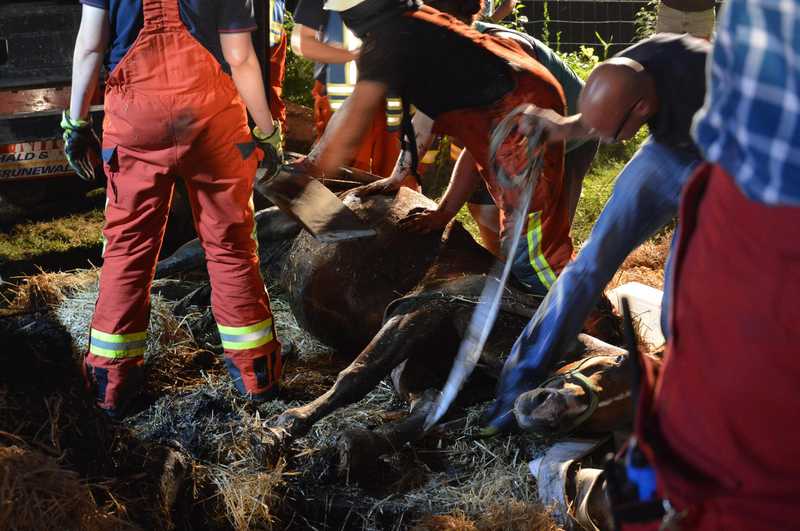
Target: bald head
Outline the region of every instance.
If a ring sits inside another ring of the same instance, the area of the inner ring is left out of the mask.
[[[657,109],[658,104],[652,79],[637,62],[627,58],[620,57],[611,59],[598,65],[591,73],[580,95],[578,103],[582,118],[586,126],[595,130],[600,137],[609,140],[620,140],[630,138]]]

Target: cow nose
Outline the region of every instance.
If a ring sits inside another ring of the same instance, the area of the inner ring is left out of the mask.
[[[514,413],[518,423],[523,429],[536,429],[536,431],[547,431],[555,428],[558,424],[559,417],[564,409],[565,401],[557,389],[542,388],[530,391],[519,396],[515,403]]]

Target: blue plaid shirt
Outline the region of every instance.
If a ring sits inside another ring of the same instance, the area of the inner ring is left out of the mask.
[[[719,164],[734,177],[741,190],[751,199],[771,205],[800,205],[800,3],[796,0],[725,0],[709,66],[708,88],[704,107],[695,116],[694,135],[707,160]]]

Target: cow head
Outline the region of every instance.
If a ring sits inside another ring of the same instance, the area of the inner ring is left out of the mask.
[[[593,355],[564,366],[557,373],[538,388],[520,395],[515,403],[514,414],[520,427],[544,436],[555,436],[577,431],[584,433],[601,433],[621,429],[632,422],[631,384],[631,373],[628,354],[624,353]]]

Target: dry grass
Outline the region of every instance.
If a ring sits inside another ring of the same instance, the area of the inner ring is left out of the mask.
[[[99,278],[99,270],[95,269],[53,273],[42,272],[39,274],[22,278],[20,283],[13,288],[8,306],[12,309],[24,312],[44,311],[53,308],[78,291],[82,290],[91,285],[96,284]]]
[[[331,454],[327,451],[345,429],[373,429],[405,406],[396,398],[388,380],[381,383],[361,401],[336,412],[316,424],[308,436],[294,443],[291,469],[274,452],[269,426],[277,415],[300,402],[274,401],[255,406],[238,396],[218,359],[210,370],[198,370],[193,363],[196,348],[188,330],[193,314],[182,320],[175,319],[171,302],[154,296],[147,361],[158,402],[125,423],[140,440],[177,445],[193,457],[193,478],[197,491],[213,509],[208,511],[210,519],[237,529],[276,527],[288,478],[305,477],[305,488],[316,488],[314,476]],[[389,497],[374,497],[339,478],[332,487],[344,497],[365,502],[359,515],[364,529],[378,529],[377,516],[387,504],[418,514],[432,514],[431,521],[450,526],[430,529],[523,529],[516,522],[542,522],[540,529],[553,529],[551,520],[538,502],[535,486],[526,465],[534,455],[537,441],[524,435],[478,440],[480,407],[469,410],[465,429],[444,436],[438,448],[426,449],[424,444],[403,450],[405,457],[430,451],[447,463],[445,470],[421,468],[416,480]],[[72,275],[54,274],[29,278],[15,296],[19,305],[49,305],[74,338],[76,350],[85,348],[96,294],[96,272],[77,272]],[[271,288],[273,310],[279,337],[291,339],[299,349],[299,359],[292,362],[291,385],[303,387],[314,396],[328,387],[336,363],[330,350],[299,327],[279,289]],[[468,521],[475,527],[456,527]],[[403,467],[401,459],[392,466]]]
[[[335,353],[332,349],[301,328],[292,312],[289,304],[286,299],[286,295],[281,286],[277,284],[273,284],[268,287],[270,296],[271,308],[276,327],[276,332],[279,340],[292,342],[297,349],[301,360],[306,361]]]
[[[455,474],[449,471],[431,475],[425,486],[406,495],[406,499],[410,504],[423,507],[432,514],[446,514],[459,510],[470,516],[485,514],[497,504],[498,500],[515,501],[524,504],[537,504],[537,492],[526,463],[532,458],[538,443],[533,437],[526,435],[500,436],[488,439],[478,439],[483,408],[479,406],[468,409],[465,429],[458,432],[456,438],[440,451],[445,454],[449,465]]]
[[[626,259],[606,289],[611,289],[630,282],[638,282],[663,291],[664,279],[664,269],[669,252],[672,238],[672,231],[656,239],[652,239],[647,241],[632,252]]]
[[[252,529],[256,524],[260,527],[268,526],[271,528],[276,523],[275,508],[281,503],[278,489],[283,483],[283,474],[285,467],[285,460],[281,459],[270,471],[246,472],[244,465],[251,464],[238,462],[228,466],[211,466],[208,470],[208,476],[218,489],[224,505],[228,520],[234,529],[241,530]]]
[[[99,510],[87,485],[81,481],[77,473],[61,467],[55,459],[40,452],[21,448],[17,446],[0,447],[0,529],[23,530],[30,531],[59,529],[80,530],[90,530],[130,528],[117,519]]]
[[[445,515],[431,515],[422,519],[413,527],[411,531],[560,531],[558,527],[547,510],[541,504],[517,502],[513,500],[506,503],[499,503],[489,508],[485,513],[471,518],[462,511],[458,511]]]

